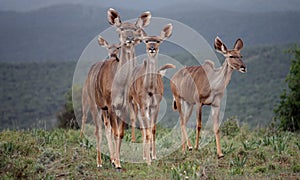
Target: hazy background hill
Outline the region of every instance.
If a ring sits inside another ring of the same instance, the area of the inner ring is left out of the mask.
[[[104,30],[109,27],[106,18],[107,7],[64,4],[47,7],[29,12],[0,12],[0,21],[1,25],[0,34],[0,61],[14,61],[67,60],[77,60],[84,48],[90,40]],[[152,11],[152,16],[174,19],[189,25],[201,34],[212,45],[213,40],[217,34],[226,42],[233,42],[238,36],[244,39],[246,46],[252,46],[262,44],[278,44],[296,42],[300,42],[300,23],[298,23],[300,18],[300,12],[285,11],[279,12],[261,12],[257,13],[251,12],[242,12],[230,11],[201,3],[189,3],[178,6],[174,5]],[[124,20],[134,18],[148,8],[143,7],[136,11],[122,9],[118,9]]]
[[[296,0],[283,1],[279,0],[254,1],[242,0],[238,1],[234,0],[219,1],[215,0],[191,1],[186,2],[182,0],[163,1],[159,0],[147,1],[128,0],[123,2],[115,0],[106,1],[62,0],[0,0],[0,98],[1,102],[0,113],[1,128],[20,128],[35,127],[38,122],[46,122],[47,126],[55,126],[55,114],[62,108],[64,101],[64,94],[71,88],[74,69],[77,61],[83,50],[90,41],[101,32],[109,27],[106,18],[107,7],[113,7],[119,11],[123,20],[134,18],[146,10],[151,10],[152,16],[174,19],[186,24],[193,28],[203,36],[212,47],[213,39],[218,35],[230,47],[238,37],[244,39],[245,47],[243,53],[248,69],[248,74],[234,73],[228,89],[228,96],[225,117],[236,116],[243,122],[247,121],[254,126],[268,124],[272,118],[274,105],[278,102],[281,91],[285,87],[284,78],[288,71],[291,57],[283,51],[300,42],[300,26],[299,22],[300,16],[300,1]],[[179,116],[175,114],[172,118]]]

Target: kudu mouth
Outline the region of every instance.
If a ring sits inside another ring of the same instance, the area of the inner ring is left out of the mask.
[[[242,73],[246,73],[247,71],[246,67],[245,66],[241,66],[239,69],[240,72]]]

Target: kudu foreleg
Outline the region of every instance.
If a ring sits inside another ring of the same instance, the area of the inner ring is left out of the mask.
[[[112,127],[110,123],[109,117],[108,116],[108,112],[107,110],[103,110],[103,120],[105,128],[105,132],[108,144],[108,146],[110,154],[110,160],[113,165],[114,165],[115,157],[115,150],[113,144],[113,140]]]

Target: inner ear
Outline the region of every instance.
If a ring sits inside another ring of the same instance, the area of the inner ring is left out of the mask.
[[[243,47],[243,41],[239,38],[239,40],[238,38],[235,44],[234,47],[235,50],[240,51]]]
[[[226,54],[228,52],[227,48],[220,38],[218,37],[215,38],[214,46],[217,51],[223,54]]]
[[[98,36],[98,44],[101,46],[105,47],[109,47],[109,45],[107,41],[103,38],[100,36]]]
[[[169,24],[165,26],[161,32],[160,36],[162,40],[166,40],[165,39],[170,37],[172,34],[172,28],[173,30],[172,24]]]
[[[138,19],[136,23],[136,27],[141,28],[143,28],[150,24],[151,14],[148,10],[147,12],[144,12]]]
[[[117,11],[112,8],[110,8],[107,12],[107,17],[109,24],[114,25],[118,27],[121,23],[121,20],[119,15]]]

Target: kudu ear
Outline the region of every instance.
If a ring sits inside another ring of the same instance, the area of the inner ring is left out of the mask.
[[[119,27],[121,24],[121,19],[117,11],[112,8],[110,8],[107,12],[107,17],[109,24],[113,25],[117,27]]]
[[[151,13],[148,11],[143,13],[142,13],[140,17],[138,19],[136,23],[136,26],[139,28],[143,28],[150,24],[151,17]]]
[[[219,52],[223,54],[226,54],[227,52],[227,48],[220,38],[218,36],[215,38],[214,47],[218,52]]]
[[[234,47],[235,50],[240,51],[243,47],[243,41],[239,38],[239,40],[238,38],[235,44]]]
[[[167,24],[163,29],[161,32],[160,36],[164,41],[167,37],[168,38],[172,35],[172,31],[173,27],[172,24]]]
[[[103,47],[107,48],[109,45],[108,43],[103,37],[99,36],[98,37],[98,44]]]

